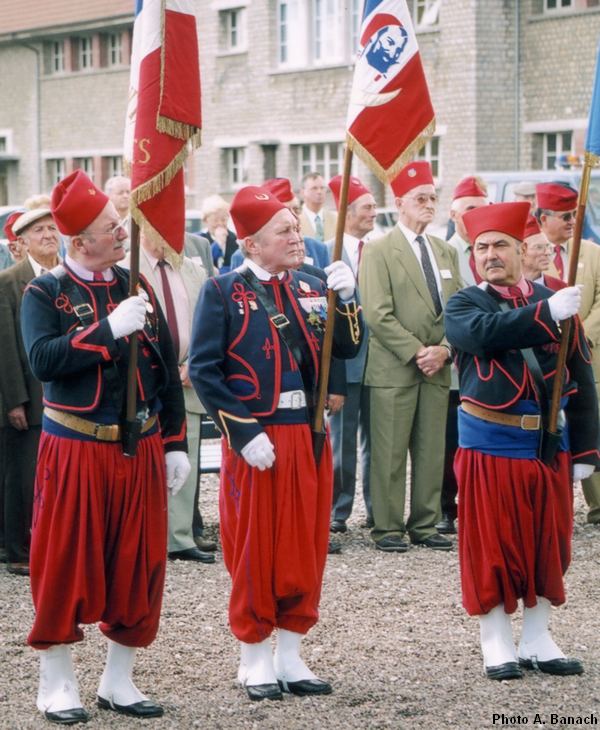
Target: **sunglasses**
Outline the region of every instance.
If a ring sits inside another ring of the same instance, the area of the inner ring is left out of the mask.
[[[572,212],[560,213],[556,213],[552,212],[551,215],[555,217],[557,217],[561,219],[565,222],[569,222],[571,219],[574,220],[576,219],[576,211],[570,211]]]

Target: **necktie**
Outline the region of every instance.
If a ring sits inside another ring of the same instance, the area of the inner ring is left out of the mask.
[[[469,266],[472,272],[474,279],[475,283],[477,284],[481,283],[482,279],[480,275],[479,275],[477,271],[472,248],[471,246],[469,257]]]
[[[163,295],[165,302],[166,314],[167,322],[171,335],[175,352],[178,360],[180,353],[180,346],[178,329],[176,312],[172,292],[168,278],[166,268],[169,264],[164,260],[159,260],[158,265],[161,276]]]
[[[560,245],[556,244],[554,247],[555,254],[553,262],[561,280],[564,280],[564,266],[562,256],[562,249]]]
[[[324,239],[324,233],[323,222],[320,216],[316,215],[314,220],[314,224],[316,236],[317,239],[322,242]]]
[[[425,242],[424,238],[419,235],[414,239],[418,242],[420,250],[422,266],[427,286],[431,295],[436,315],[439,315],[442,311],[442,307],[434,271]]]
[[[98,282],[104,282],[104,277],[102,273],[102,272],[95,271],[94,273],[93,271],[93,281]]]
[[[515,307],[521,306],[527,304],[524,294],[518,286],[508,286],[508,297],[515,299]]]
[[[356,269],[356,278],[358,281],[358,277],[359,271],[362,255],[364,245],[364,241],[360,240],[358,244],[357,262]]]

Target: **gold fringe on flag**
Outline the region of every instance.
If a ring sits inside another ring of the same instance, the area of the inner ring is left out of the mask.
[[[189,141],[193,149],[198,149],[201,145],[201,131],[198,127],[180,122],[158,114],[156,125],[159,132],[167,134],[171,136],[185,141]]]
[[[183,146],[179,152],[164,169],[144,183],[131,191],[131,201],[136,205],[145,202],[159,193],[166,187],[181,168],[188,155],[188,151],[187,146]]]
[[[349,147],[377,176],[383,183],[387,183],[394,179],[403,167],[414,158],[414,157],[433,135],[435,131],[435,119],[432,120],[394,162],[388,169],[383,168],[376,158],[365,148],[361,145],[351,133],[347,132],[347,143]]]

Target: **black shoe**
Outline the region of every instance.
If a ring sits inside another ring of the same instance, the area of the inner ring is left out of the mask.
[[[245,686],[249,699],[253,701],[272,700],[282,700],[283,696],[279,684],[275,683],[270,684],[252,685],[245,685]]]
[[[403,553],[408,551],[409,546],[400,536],[391,535],[382,538],[375,542],[375,548],[387,552],[399,552]]]
[[[571,658],[558,658],[546,661],[542,661],[535,659],[525,659],[519,658],[519,665],[526,669],[537,669],[542,672],[554,675],[565,676],[583,674],[584,670],[583,664],[580,660]]]
[[[427,547],[434,550],[447,551],[452,549],[453,543],[442,536],[436,533],[425,538],[419,541],[413,541],[413,544]]]
[[[97,700],[98,707],[102,709],[115,711],[120,714],[126,715],[138,718],[144,718],[161,717],[164,713],[163,707],[148,700],[141,701],[128,705],[121,705],[107,700],[98,695]]]
[[[332,693],[332,686],[327,682],[317,679],[307,679],[293,682],[282,680],[278,680],[279,686],[283,692],[287,692],[298,696],[317,695],[324,695]]]
[[[7,562],[7,571],[12,574],[22,576],[29,576],[30,574],[29,564],[25,562]]]
[[[441,534],[456,534],[457,532],[454,522],[454,519],[448,514],[446,513],[442,515],[442,519],[435,525],[435,529]]]
[[[54,712],[46,711],[44,713],[45,718],[49,721],[58,724],[69,725],[79,723],[86,723],[89,719],[89,714],[81,707]]]
[[[197,547],[193,547],[184,550],[171,552],[167,553],[170,560],[177,560],[196,561],[204,563],[215,563],[215,558],[214,554],[201,551]]]
[[[344,520],[332,520],[330,527],[330,531],[334,533],[347,533],[347,526]]]
[[[519,679],[523,677],[523,673],[517,662],[508,662],[503,664],[490,667],[485,666],[485,670],[487,677],[493,680],[498,680]]]
[[[342,544],[335,540],[329,540],[328,547],[328,554],[337,554],[341,553],[342,549]]]
[[[199,550],[203,552],[215,552],[217,549],[217,544],[214,540],[207,539],[202,536],[195,536],[194,540]]]

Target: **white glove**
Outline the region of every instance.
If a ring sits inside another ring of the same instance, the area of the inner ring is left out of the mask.
[[[328,275],[327,280],[327,287],[337,292],[341,299],[346,301],[353,298],[355,290],[355,277],[350,267],[342,261],[338,260],[327,266],[324,270]]]
[[[143,329],[145,321],[146,311],[146,304],[141,296],[136,295],[128,298],[121,302],[107,318],[113,337],[116,339],[126,336]]]
[[[577,313],[581,305],[581,286],[565,287],[560,290],[548,299],[548,303],[550,308],[550,313],[553,319],[558,322],[569,318]]]
[[[275,460],[274,446],[265,432],[259,434],[255,437],[242,448],[241,454],[244,459],[251,467],[255,467],[262,471],[271,467]]]
[[[592,465],[582,463],[578,463],[573,465],[573,481],[575,482],[583,480],[588,478],[594,473],[595,467]]]
[[[171,496],[175,496],[180,490],[187,479],[191,470],[191,465],[189,461],[187,453],[182,451],[172,451],[166,453],[165,456],[167,483],[167,487]]]

